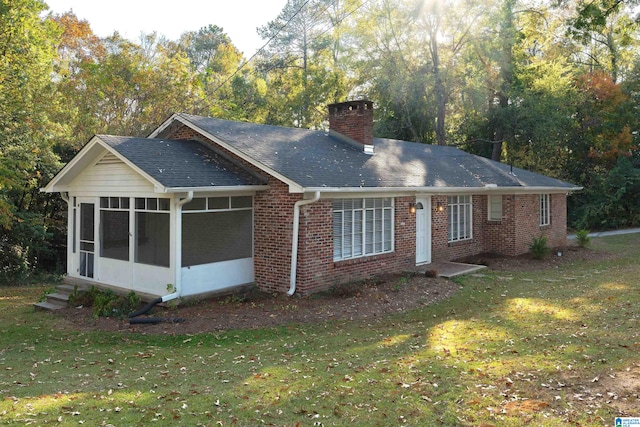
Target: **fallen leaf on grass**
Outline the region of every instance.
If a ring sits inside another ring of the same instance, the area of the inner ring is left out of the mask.
[[[546,403],[538,400],[523,400],[519,401],[513,401],[509,402],[504,406],[504,410],[510,415],[516,415],[522,412],[539,412],[550,405]]]

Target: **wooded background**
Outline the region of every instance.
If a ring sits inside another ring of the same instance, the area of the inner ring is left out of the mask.
[[[115,33],[104,39],[94,35],[89,24],[69,12],[62,15],[49,14],[46,4],[38,0],[0,0],[0,282],[18,283],[41,271],[65,272],[66,206],[59,196],[38,192],[94,134],[145,136],[175,111],[249,122],[318,129],[327,128],[326,104],[364,97],[375,102],[375,136],[452,146],[584,186],[584,190],[569,197],[569,225],[577,229],[604,229],[640,225],[640,168],[639,143],[640,71],[638,0],[290,0],[276,19],[257,29],[267,45],[251,58],[244,58],[219,25],[183,33],[176,41],[155,34],[142,34],[136,43]]]

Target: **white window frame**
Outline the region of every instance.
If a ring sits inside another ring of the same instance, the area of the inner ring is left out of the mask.
[[[356,199],[334,199],[332,212],[333,220],[334,261],[339,261],[393,252],[394,248],[394,198],[358,198]]]
[[[550,225],[551,221],[550,200],[550,194],[540,194],[539,198],[540,210],[540,219],[539,224],[541,227]]]
[[[502,221],[503,210],[502,195],[488,195],[488,221]]]
[[[448,242],[450,243],[459,241],[470,240],[473,238],[473,212],[472,195],[457,195],[455,196],[448,196],[448,216],[449,220],[448,229]]]

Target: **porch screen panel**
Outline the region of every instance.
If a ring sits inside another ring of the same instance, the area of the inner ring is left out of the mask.
[[[252,210],[230,210],[232,211],[188,213],[183,215],[182,226],[182,266],[190,266],[207,264],[237,259],[248,258],[253,256]]]
[[[136,212],[136,242],[135,261],[139,263],[165,267],[169,267],[170,249],[170,215],[167,213],[143,212]]]
[[[101,210],[101,250],[100,255],[101,257],[127,261],[129,260],[129,211],[121,211]]]

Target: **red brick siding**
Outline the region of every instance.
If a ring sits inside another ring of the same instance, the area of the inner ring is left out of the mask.
[[[480,199],[483,211],[484,252],[495,253],[511,256],[516,255],[516,222],[514,206],[515,206],[515,195],[502,195],[502,220],[498,221],[488,221],[488,197],[483,195]]]
[[[301,194],[289,194],[288,186],[274,178],[269,178],[269,190],[257,192],[254,198],[254,260],[255,282],[264,291],[284,292],[289,290],[293,223],[293,213],[295,202],[302,199]]]
[[[513,256],[529,252],[529,246],[535,237],[542,235],[547,236],[549,247],[560,247],[566,245],[566,194],[555,194],[550,196],[551,208],[551,225],[541,227],[539,223],[539,194],[529,194],[525,195],[502,195],[502,201],[503,213],[501,221],[488,221],[488,197],[484,195],[477,195],[472,197],[473,209],[473,239],[448,243],[448,207],[442,212],[433,211],[432,222],[433,241],[432,248],[434,261],[451,260],[487,252]],[[447,207],[447,196],[434,196],[431,203],[435,206],[440,203]]]

